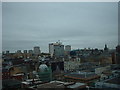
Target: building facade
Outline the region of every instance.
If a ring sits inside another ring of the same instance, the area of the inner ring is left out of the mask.
[[[66,45],[65,48],[65,55],[70,55],[71,47],[70,45]]]
[[[116,64],[120,64],[120,46],[119,44],[116,48]]]

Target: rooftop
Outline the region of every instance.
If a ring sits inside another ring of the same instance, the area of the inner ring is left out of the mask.
[[[80,87],[78,88],[83,87],[87,86],[83,83],[76,83],[74,84],[66,87],[71,88],[77,88]]]
[[[93,78],[100,77],[98,75],[92,72],[83,72],[77,71],[79,72],[73,72],[65,75],[65,77],[77,79],[81,79],[88,80]]]
[[[55,81],[51,81],[51,82],[39,85],[39,86],[36,87],[39,88],[74,88],[85,87],[87,85],[84,83],[79,83],[69,82]]]
[[[52,83],[47,83],[38,85],[37,88],[62,88],[66,87],[62,84],[58,82],[50,82]]]
[[[12,87],[16,87],[17,85],[17,87],[21,85],[21,82],[17,80],[9,79],[5,79],[7,80],[2,80],[2,86],[5,88]]]
[[[106,83],[117,84],[119,84],[120,86],[120,77],[116,77],[118,78],[114,78],[110,80],[106,81]]]

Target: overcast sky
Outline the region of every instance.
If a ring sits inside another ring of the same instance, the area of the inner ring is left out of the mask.
[[[118,43],[118,3],[116,2],[107,3],[93,2],[80,2],[76,3],[70,2],[63,3],[57,2],[59,3],[52,2],[42,3],[44,2],[34,3],[28,3],[30,2],[24,3],[26,2],[20,3],[21,2],[15,3],[4,3],[6,2],[2,3],[2,21],[3,19],[2,26],[2,40],[3,38],[2,46],[3,50],[6,50],[15,51],[19,49],[23,50],[25,49],[30,50],[28,49],[33,49],[34,46],[40,46],[42,52],[48,52],[48,44],[52,42],[55,42],[59,40],[65,45],[69,44],[70,45],[72,46],[72,49],[85,48],[89,48],[87,47],[94,48],[104,48],[104,45],[107,44],[109,48],[115,48]]]

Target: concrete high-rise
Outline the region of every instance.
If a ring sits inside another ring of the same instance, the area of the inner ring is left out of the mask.
[[[23,53],[27,53],[27,50],[24,50]]]
[[[30,54],[33,54],[33,50],[28,50],[29,55]]]
[[[39,46],[35,46],[34,49],[34,54],[37,55],[41,53],[40,51],[40,47]]]
[[[49,52],[51,56],[59,57],[63,57],[64,55],[64,45],[61,44],[63,43],[57,42],[55,43],[50,43],[49,46]]]

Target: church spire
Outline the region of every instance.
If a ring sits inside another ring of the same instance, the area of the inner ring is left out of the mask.
[[[108,49],[107,44],[105,44],[104,50],[107,51]]]

